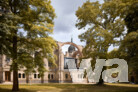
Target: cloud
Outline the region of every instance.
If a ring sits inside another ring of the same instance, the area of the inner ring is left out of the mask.
[[[79,45],[83,45],[84,47],[85,43],[80,42],[80,39],[78,38],[78,34],[79,35],[86,31],[86,29],[84,30],[78,30],[75,26],[77,19],[76,15],[75,14],[79,6],[82,6],[83,3],[87,1],[88,0],[51,0],[52,2],[52,6],[54,7],[56,15],[57,15],[57,18],[53,21],[55,21],[54,34],[51,36],[56,40],[62,42],[69,42],[71,38],[72,35],[73,37],[74,43],[78,44]],[[89,0],[93,2],[98,1],[96,0]],[[103,0],[99,0],[100,3],[103,3]],[[109,50],[110,50],[113,48],[111,47]],[[67,50],[67,47],[66,48]]]
[[[63,32],[65,33],[67,32],[68,33],[72,32],[72,30],[75,26],[76,21],[77,19],[75,15],[75,13],[79,6],[81,6],[85,0],[52,0],[52,4],[55,9],[55,10],[57,17],[55,20],[54,34],[55,33]]]

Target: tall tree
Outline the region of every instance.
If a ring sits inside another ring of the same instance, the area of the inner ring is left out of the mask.
[[[84,28],[88,30],[79,36],[79,37],[81,40],[86,42],[86,45],[84,49],[83,48],[83,53],[85,57],[90,57],[94,60],[92,60],[92,64],[94,65],[97,58],[102,59],[108,59],[108,50],[111,45],[119,45],[122,38],[126,35],[125,28],[125,23],[124,18],[126,17],[127,13],[127,11],[132,4],[133,3],[138,2],[135,0],[104,0],[104,3],[100,4],[98,1],[94,2],[86,1],[81,7],[80,6],[76,12],[76,17],[77,15],[78,19],[76,26],[80,29]]]
[[[132,3],[129,8],[127,12],[127,14],[125,18],[125,23],[127,27],[127,33],[123,40],[122,40],[119,50],[121,58],[122,57],[128,62],[129,68],[129,73],[132,74],[136,74],[138,77],[138,61],[137,63],[138,57],[138,16],[137,18],[138,14],[138,1],[136,2],[132,2]],[[137,82],[138,84],[138,81]]]
[[[54,65],[55,54],[54,56],[54,48],[56,47],[56,43],[53,39],[53,38],[49,36],[53,31],[53,25],[54,25],[53,21],[55,17],[54,9],[51,5],[51,0],[6,0],[0,2],[1,10],[2,12],[0,18],[0,39],[1,43],[0,46],[0,50],[1,54],[9,55],[12,59],[12,63],[11,70],[13,70],[13,86],[12,90],[14,91],[18,91],[19,90],[18,77],[18,70],[24,67],[25,67],[27,73],[32,72],[33,72],[36,68],[42,77],[44,75],[45,69],[43,59],[47,58],[50,63],[51,61]]]
[[[108,57],[108,51],[109,47],[113,44],[115,44],[118,42],[116,38],[119,38],[122,34],[123,36],[122,32],[124,31],[124,21],[119,18],[117,18],[119,9],[118,3],[117,3],[114,1],[104,0],[106,1],[102,4],[101,5],[98,1],[96,2],[92,2],[88,1],[85,3],[80,7],[78,9],[76,12],[76,16],[78,17],[78,23],[75,25],[80,29],[85,28],[89,29],[87,31],[79,36],[81,40],[86,42],[86,45],[84,49],[83,48],[83,53],[85,57],[90,57],[94,60],[92,60],[92,64],[94,65],[97,58],[102,59],[107,59]],[[104,82],[98,82],[101,84]]]

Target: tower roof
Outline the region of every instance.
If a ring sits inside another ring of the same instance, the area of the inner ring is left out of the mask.
[[[72,45],[70,45],[68,49],[68,52],[71,53],[74,51],[75,51],[75,47]],[[73,44],[73,38],[71,36],[71,41]]]

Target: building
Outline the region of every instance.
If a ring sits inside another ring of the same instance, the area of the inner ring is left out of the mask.
[[[71,42],[57,42],[58,47],[59,48],[54,51],[56,52],[54,52],[57,57],[57,60],[55,62],[57,65],[57,67],[52,67],[51,63],[48,62],[46,58],[44,60],[45,64],[44,64],[46,69],[49,71],[44,73],[44,77],[42,78],[40,78],[40,76],[38,72],[27,75],[24,73],[24,69],[19,70],[18,73],[19,83],[40,83],[44,82],[42,83],[55,82],[60,82],[58,83],[65,82],[72,82],[72,79],[70,75],[70,72],[69,72],[66,60],[69,59],[74,59],[77,66],[78,68],[78,63],[80,62],[79,59],[79,57],[82,57],[82,52],[81,54],[83,47],[79,45],[77,45],[74,43],[73,42],[71,38]],[[10,72],[10,66],[12,62],[10,58],[5,56],[6,55],[0,55],[0,81],[1,83],[8,82],[12,82],[13,80],[13,72]],[[65,55],[63,54],[62,50],[62,46],[67,45],[69,44],[70,45],[68,49],[68,50]]]

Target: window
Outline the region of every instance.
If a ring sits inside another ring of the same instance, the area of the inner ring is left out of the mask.
[[[51,74],[51,79],[53,79],[53,74]]]
[[[19,72],[18,77],[21,78],[21,73],[20,74]]]
[[[23,73],[22,77],[23,75],[23,78],[25,78],[25,74]]]
[[[38,74],[38,78],[40,78],[40,74]]]
[[[77,64],[77,59],[65,57],[64,60],[64,69],[68,69],[68,65],[67,64],[70,60],[75,62],[75,65],[71,67],[74,69],[76,66],[78,69]],[[74,66],[75,66],[75,67],[74,68]]]
[[[68,74],[65,74],[65,78],[68,79]]]
[[[6,62],[10,62],[10,57],[7,57],[6,55]]]
[[[68,69],[67,61],[68,63],[68,61],[66,57],[64,59],[64,69]]]
[[[50,74],[48,74],[48,79],[50,79]]]
[[[36,78],[36,74],[34,74],[34,78]]]

